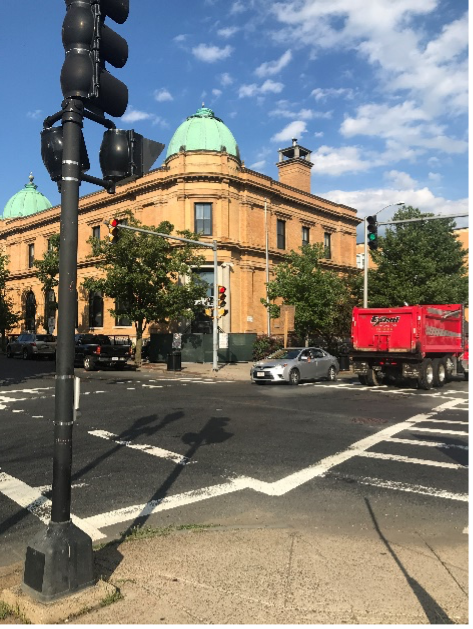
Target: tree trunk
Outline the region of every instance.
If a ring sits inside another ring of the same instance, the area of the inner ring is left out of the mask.
[[[142,338],[143,333],[143,329],[142,322],[136,325],[136,335],[135,358],[135,366],[140,369],[142,362],[141,356],[143,339]]]

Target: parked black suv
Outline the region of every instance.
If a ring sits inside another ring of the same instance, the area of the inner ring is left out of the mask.
[[[75,364],[83,366],[86,371],[90,371],[102,367],[113,367],[119,370],[124,369],[127,362],[130,357],[130,347],[127,345],[113,345],[109,337],[105,335],[81,334],[75,335]]]

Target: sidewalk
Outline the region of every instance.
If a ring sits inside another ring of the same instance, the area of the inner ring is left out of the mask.
[[[67,601],[53,604],[63,607],[59,622],[75,624],[450,624],[468,624],[468,587],[467,554],[464,547],[455,548],[436,545],[434,550],[413,539],[389,541],[373,529],[361,537],[322,533],[313,528],[257,528],[253,527],[196,529],[175,532],[151,538],[111,544],[95,552],[96,573],[118,589],[93,609],[74,617],[67,618],[71,608]],[[9,577],[18,585],[21,580],[21,571]],[[84,591],[82,610],[91,604]],[[48,618],[41,620],[30,618],[34,623],[49,624]]]
[[[166,363],[152,363],[146,362],[141,365],[142,372],[149,371],[155,372],[168,377],[184,378],[189,377],[198,377],[215,380],[237,380],[250,382],[250,372],[253,362],[218,364],[218,371],[214,372],[211,363],[197,363],[183,362],[181,371],[168,371]],[[348,377],[353,377],[352,371],[341,371],[338,376],[339,380]]]

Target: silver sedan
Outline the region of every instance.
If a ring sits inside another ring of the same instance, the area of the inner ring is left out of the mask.
[[[325,378],[330,381],[336,381],[339,370],[339,365],[337,359],[321,348],[311,347],[306,348],[297,347],[278,350],[265,359],[254,364],[250,371],[251,380],[256,383],[287,382],[293,385],[298,385],[301,380],[313,380]]]

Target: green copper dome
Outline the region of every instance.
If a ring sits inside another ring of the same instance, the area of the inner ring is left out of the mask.
[[[3,219],[7,219],[19,217],[26,217],[41,211],[52,207],[50,201],[41,193],[37,190],[37,186],[33,182],[34,176],[30,172],[29,179],[29,183],[25,184],[24,188],[11,197],[4,208],[3,215]]]
[[[221,119],[217,118],[211,109],[202,106],[194,115],[188,117],[178,128],[175,132],[168,146],[166,157],[167,159],[181,151],[204,150],[211,151],[225,151],[240,160],[240,156],[238,146],[231,132]]]

